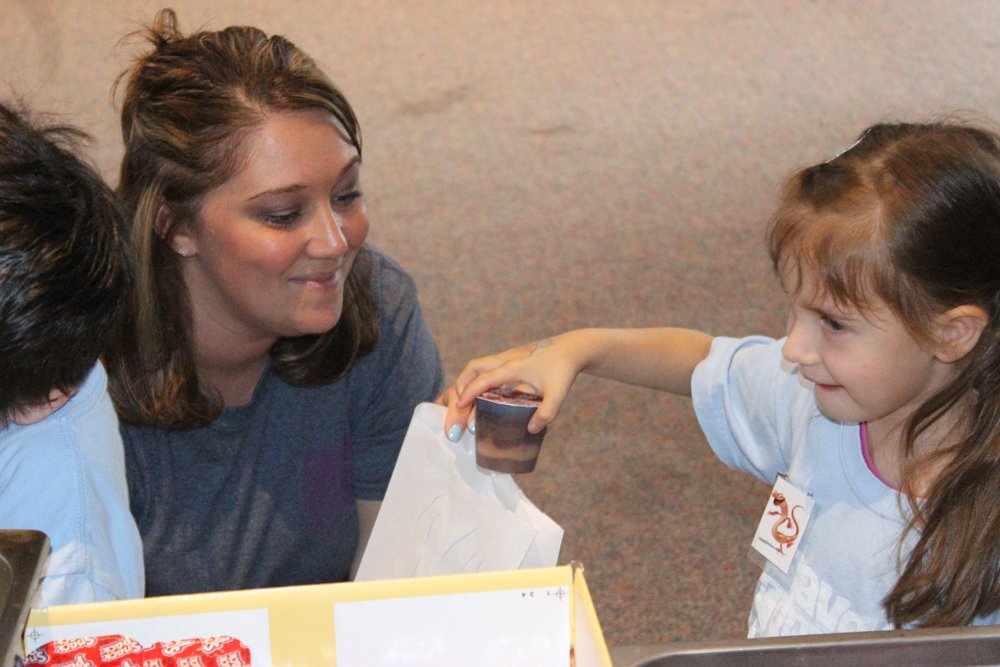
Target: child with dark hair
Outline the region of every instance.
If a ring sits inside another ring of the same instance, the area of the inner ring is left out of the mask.
[[[748,628],[751,636],[858,631],[905,627],[953,626],[1000,623],[1000,242],[1000,137],[986,130],[955,124],[876,124],[838,156],[791,175],[768,235],[772,263],[791,301],[786,337],[717,337],[687,329],[583,329],[470,362],[452,389],[447,426],[458,438],[477,394],[500,384],[523,382],[545,397],[528,428],[536,432],[551,422],[579,372],[691,396],[696,415],[711,447],[725,463],[775,485],[753,544],[767,561],[756,590]]]
[[[37,529],[47,534],[53,546],[35,603],[43,606],[143,596],[144,585],[140,537],[129,511],[123,451],[117,420],[107,390],[107,377],[99,359],[123,310],[132,275],[120,208],[115,197],[94,170],[77,157],[75,148],[84,135],[73,127],[35,127],[24,114],[0,104],[0,424],[0,529]]]

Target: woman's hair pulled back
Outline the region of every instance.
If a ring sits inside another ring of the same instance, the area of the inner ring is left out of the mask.
[[[362,141],[356,117],[349,103],[311,58],[286,39],[245,25],[183,35],[173,10],[160,10],[150,27],[138,33],[150,46],[118,80],[115,88],[123,87],[121,126],[125,150],[117,189],[127,212],[137,264],[136,288],[129,325],[119,333],[108,359],[112,377],[112,393],[121,417],[125,422],[151,426],[188,427],[210,423],[221,411],[220,401],[199,385],[191,348],[190,307],[177,256],[170,245],[175,230],[196,224],[203,196],[238,172],[244,164],[243,141],[266,121],[267,113],[316,109],[325,110],[337,119],[360,154]],[[271,351],[275,373],[290,383],[306,385],[332,381],[375,345],[378,335],[376,303],[367,285],[367,252],[361,251],[349,276],[344,297],[344,311],[337,326],[327,334],[280,340]]]

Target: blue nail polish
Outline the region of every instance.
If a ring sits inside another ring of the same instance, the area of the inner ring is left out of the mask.
[[[462,428],[458,424],[454,424],[449,430],[447,436],[452,442],[458,442],[462,435]]]
[[[474,419],[468,422],[468,429],[470,433],[475,434],[476,430],[476,424]]]

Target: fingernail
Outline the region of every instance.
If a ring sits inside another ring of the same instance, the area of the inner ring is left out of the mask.
[[[476,432],[476,423],[474,419],[469,421],[468,425],[468,429],[470,433],[475,434]]]
[[[449,430],[447,436],[452,442],[458,442],[462,435],[462,428],[458,424],[454,424]]]

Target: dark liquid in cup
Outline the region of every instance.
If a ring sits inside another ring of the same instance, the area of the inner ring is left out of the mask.
[[[480,467],[504,473],[526,473],[534,470],[545,430],[535,434],[527,432],[527,424],[542,399],[538,395],[511,389],[499,389],[482,394],[476,401],[476,461]]]

